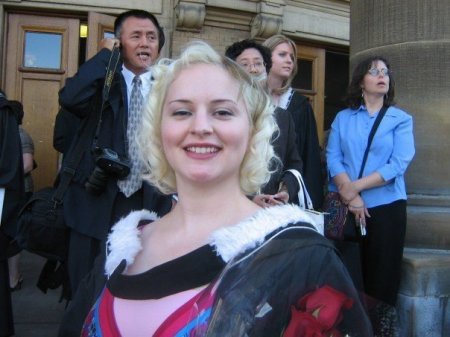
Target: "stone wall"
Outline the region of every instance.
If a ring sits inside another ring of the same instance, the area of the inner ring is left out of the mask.
[[[411,246],[450,249],[449,221],[450,217],[450,180],[448,176],[450,169],[450,147],[445,135],[450,129],[450,114],[448,113],[450,104],[450,39],[450,24],[448,20],[450,16],[450,1],[431,0],[426,2],[419,0],[368,0],[351,2],[351,55],[350,62],[352,67],[364,56],[377,54],[386,56],[391,62],[396,83],[396,100],[398,105],[413,115],[416,150],[416,155],[407,172],[407,188],[410,195],[409,220],[407,243]]]

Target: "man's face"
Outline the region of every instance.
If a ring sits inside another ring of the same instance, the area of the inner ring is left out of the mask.
[[[151,20],[133,17],[129,17],[123,22],[120,33],[121,51],[125,67],[137,75],[141,74],[147,71],[150,66],[154,63],[159,56],[159,41],[158,30]]]

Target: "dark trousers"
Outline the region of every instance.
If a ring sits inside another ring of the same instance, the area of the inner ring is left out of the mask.
[[[369,295],[390,305],[395,306],[400,282],[401,272],[401,264],[402,260],[406,228],[406,200],[399,200],[390,204],[373,207],[368,210],[371,217],[367,219],[367,234],[362,240],[362,259],[364,286],[365,292]]]
[[[9,279],[9,273],[7,256],[6,252],[11,238],[7,237],[0,229],[0,336],[9,336],[14,334],[14,328],[12,307],[11,298]]]

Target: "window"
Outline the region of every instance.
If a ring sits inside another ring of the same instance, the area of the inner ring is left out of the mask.
[[[25,34],[25,46],[24,51],[23,66],[29,68],[61,69],[62,35],[57,33],[48,33],[27,31]]]

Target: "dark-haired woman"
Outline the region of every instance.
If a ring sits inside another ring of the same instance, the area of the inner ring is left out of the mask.
[[[341,198],[348,206],[357,223],[366,226],[367,234],[362,241],[362,253],[364,288],[367,294],[391,306],[395,306],[400,279],[400,267],[402,258],[406,225],[406,194],[404,174],[415,153],[412,117],[404,111],[393,105],[394,97],[394,81],[388,61],[382,57],[371,57],[360,62],[354,70],[348,92],[347,102],[348,108],[338,113],[332,125],[327,148],[327,161],[330,178],[329,190],[339,192]],[[358,179],[364,153],[367,146],[369,134],[376,118],[384,105],[387,109],[373,139],[362,176]]]

